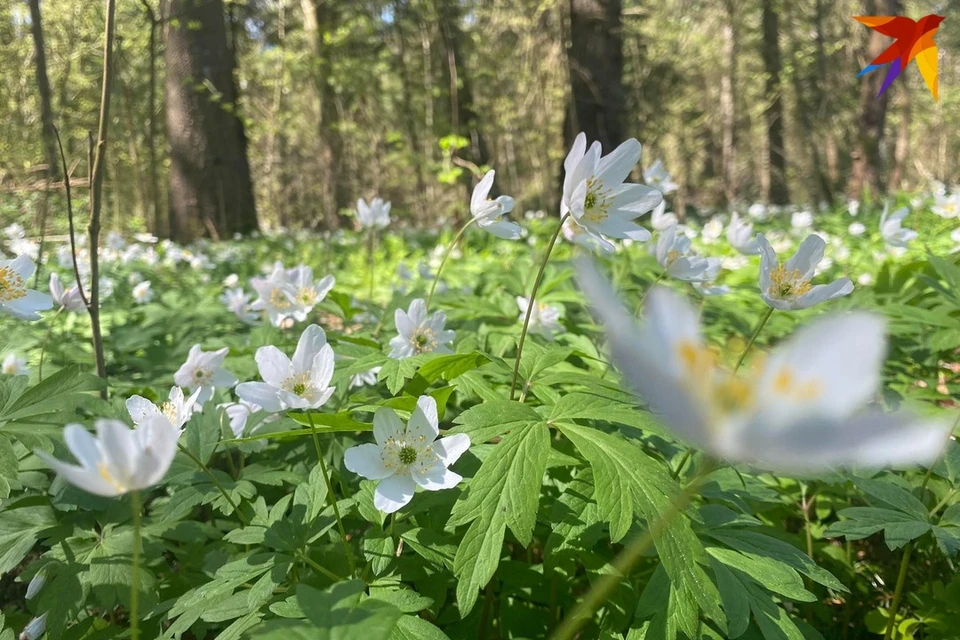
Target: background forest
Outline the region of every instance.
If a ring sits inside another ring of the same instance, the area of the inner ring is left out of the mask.
[[[832,203],[901,188],[956,181],[960,164],[959,23],[948,18],[939,29],[941,99],[934,103],[915,68],[910,69],[877,101],[881,72],[862,82],[856,73],[890,41],[854,21],[851,15],[923,15],[959,4],[880,0],[632,1],[606,0],[411,0],[346,2],[315,0],[125,0],[118,4],[115,71],[104,201],[104,228],[145,230],[182,240],[271,227],[337,228],[357,198],[378,194],[391,201],[400,224],[425,227],[461,215],[478,166],[496,166],[499,189],[515,195],[522,209],[556,210],[561,158],[579,130],[610,148],[630,136],[644,143],[643,167],[661,159],[679,186],[673,206],[678,212],[752,202]],[[68,0],[28,0],[0,4],[0,122],[0,189],[10,204],[1,214],[29,226],[42,208],[35,205],[48,179],[59,180],[52,126],[59,127],[74,182],[81,195],[87,174],[87,132],[96,129],[101,88],[103,3]],[[64,226],[62,202],[51,213]]]

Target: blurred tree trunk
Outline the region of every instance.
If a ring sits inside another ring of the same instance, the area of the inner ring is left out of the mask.
[[[422,148],[412,100],[412,82],[409,75],[406,60],[406,50],[404,34],[402,26],[404,20],[405,2],[401,0],[394,0],[394,25],[398,46],[396,61],[401,82],[402,108],[402,120],[412,152],[412,162],[414,170],[416,183],[416,200],[423,203],[426,192],[425,180],[422,164],[419,159],[419,154]],[[423,211],[424,207],[418,205],[419,210]]]
[[[898,89],[900,101],[900,119],[894,157],[894,166],[891,172],[888,186],[888,190],[897,190],[902,188],[906,172],[907,160],[909,155],[910,147],[911,101],[907,82],[905,78]]]
[[[156,126],[157,60],[157,41],[162,23],[161,19],[148,0],[141,0],[150,28],[148,47],[149,70],[148,89],[147,129],[146,137],[149,183],[149,198],[152,215],[152,233],[158,237],[170,237],[164,218],[164,209],[160,202],[159,171],[156,144]]]
[[[885,165],[882,153],[882,147],[889,96],[889,91],[877,98],[887,71],[885,66],[868,74],[861,79],[860,110],[858,121],[856,145],[852,153],[851,175],[847,187],[848,195],[852,198],[860,199],[867,188],[874,194],[885,193],[886,182],[883,178]],[[863,16],[900,15],[900,4],[898,0],[863,0]],[[879,33],[871,30],[868,50],[861,66],[864,66],[875,58],[890,44],[891,40]]]
[[[767,127],[769,183],[767,198],[770,203],[780,205],[789,204],[789,194],[786,176],[786,162],[783,120],[781,75],[782,65],[779,38],[779,7],[775,5],[775,0],[762,0],[762,17],[763,39],[762,52],[766,76],[765,95],[767,105],[764,113]]]
[[[567,55],[571,92],[571,105],[566,120],[566,142],[569,149],[578,132],[585,132],[589,142],[600,141],[606,153],[625,140],[623,123],[625,107],[623,82],[622,0],[570,0],[570,35]]]
[[[736,125],[735,110],[736,59],[737,55],[735,20],[736,16],[736,8],[733,0],[726,0],[727,19],[723,27],[723,69],[721,77],[720,105],[721,121],[721,167],[725,200],[728,204],[734,201],[736,196],[736,148],[735,129]]]
[[[35,54],[35,73],[40,101],[42,131],[45,159],[47,166],[47,174],[51,180],[56,180],[60,173],[60,164],[55,133],[51,95],[51,89],[47,73],[45,49],[39,0],[28,0],[31,19],[31,28]]]
[[[170,152],[170,194],[171,224],[178,240],[188,241],[205,234],[217,239],[228,238],[235,233],[249,233],[258,230],[258,224],[242,120],[237,116],[238,96],[233,76],[234,54],[228,45],[222,0],[170,0],[169,13],[177,19],[168,25],[165,56],[167,76],[166,81],[167,123]]]
[[[321,163],[326,173],[323,180],[323,199],[322,206],[327,228],[337,228],[340,224],[339,212],[350,207],[350,194],[343,176],[344,156],[343,140],[340,131],[339,114],[336,107],[336,92],[330,80],[332,73],[332,55],[323,35],[337,29],[338,17],[330,0],[300,0],[304,18],[304,28],[309,40],[313,57],[312,74],[319,107],[318,130],[321,148]]]
[[[823,0],[816,0],[815,7],[814,24],[816,51],[816,80],[813,87],[814,93],[814,103],[823,135],[822,143],[826,150],[826,172],[820,151],[821,139],[815,140],[812,149],[814,158],[813,171],[817,193],[816,202],[824,201],[832,205],[835,199],[834,192],[837,187],[837,181],[839,174],[837,163],[838,157],[837,143],[832,124],[833,117],[832,104],[832,95],[824,88],[828,86],[825,41],[825,28],[826,8]],[[813,129],[805,127],[803,131],[811,131]]]

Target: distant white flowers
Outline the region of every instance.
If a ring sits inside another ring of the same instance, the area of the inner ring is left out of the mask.
[[[960,190],[955,186],[953,192],[949,195],[945,193],[941,194],[935,194],[935,203],[931,209],[935,214],[943,218],[950,219],[960,217]]]
[[[651,225],[655,230],[660,231],[664,230],[678,223],[678,218],[674,213],[666,212],[666,201],[662,201],[658,206],[654,208],[651,214]]]
[[[904,412],[890,415],[864,408],[878,390],[885,344],[883,319],[869,313],[853,313],[823,318],[798,331],[769,355],[751,377],[739,377],[717,366],[715,356],[701,336],[697,311],[675,293],[657,288],[648,294],[643,326],[636,326],[607,284],[591,266],[581,268],[581,284],[607,329],[612,355],[630,385],[643,396],[683,440],[729,462],[743,462],[774,471],[824,470],[837,466],[879,466],[908,463],[930,463],[939,455],[949,434],[948,424],[919,420]]]
[[[135,286],[132,291],[132,294],[135,302],[142,305],[150,302],[153,298],[152,286],[150,281],[143,281]]]
[[[554,334],[564,331],[563,325],[559,321],[561,311],[560,307],[548,304],[537,300],[530,312],[530,319],[528,327],[529,331],[540,334],[549,339],[553,339]],[[520,311],[519,322],[524,321],[529,306],[528,297],[516,296],[516,302]]]
[[[302,265],[286,270],[281,263],[276,262],[268,278],[252,278],[251,285],[259,297],[250,306],[251,310],[264,311],[272,324],[279,327],[284,325],[286,320],[304,321],[315,306],[325,298],[335,284],[335,277],[328,275],[314,283],[312,267]]]
[[[753,231],[753,224],[749,220],[740,218],[737,212],[733,212],[730,223],[727,229],[727,240],[732,247],[744,255],[758,255],[760,251],[756,236]]]
[[[842,278],[826,285],[812,285],[811,281],[815,274],[816,268],[823,258],[826,244],[823,239],[816,235],[810,235],[800,245],[796,254],[785,263],[781,265],[775,251],[763,234],[758,234],[757,238],[761,252],[761,262],[759,274],[759,282],[761,297],[771,307],[781,310],[795,310],[807,308],[828,300],[848,295],[853,291],[853,283],[847,278]]]
[[[910,210],[906,207],[898,209],[891,214],[886,206],[881,216],[880,227],[880,232],[883,239],[889,246],[901,248],[906,248],[910,242],[918,237],[918,233],[910,229],[902,228],[902,221],[909,214]]]
[[[156,484],[164,477],[176,453],[179,430],[173,427],[165,416],[157,414],[146,419],[132,430],[118,420],[100,419],[96,421],[96,438],[79,424],[68,424],[63,432],[66,445],[80,464],[76,465],[63,462],[41,451],[35,454],[67,481],[81,489],[97,495],[111,497],[150,487]]]
[[[86,307],[80,294],[79,288],[77,284],[67,289],[65,289],[59,278],[58,274],[54,272],[50,274],[49,285],[49,289],[55,306],[60,307],[69,312],[78,312],[85,311]]]
[[[181,387],[175,386],[170,389],[167,401],[158,406],[148,399],[138,395],[134,395],[127,399],[125,405],[134,425],[139,425],[156,416],[164,416],[175,430],[182,431],[183,427],[193,414],[196,408],[197,399],[200,393],[199,388],[190,396],[186,398]]]
[[[390,221],[390,216],[391,202],[385,202],[382,198],[374,197],[369,204],[361,198],[357,202],[357,217],[362,227],[369,229],[381,229],[387,226]]]
[[[643,178],[645,183],[661,192],[663,195],[667,195],[677,190],[679,186],[673,182],[662,161],[658,159],[654,164],[643,172]]]
[[[565,173],[560,215],[570,214],[572,219],[582,232],[592,237],[593,242],[579,242],[587,246],[593,245],[602,252],[611,253],[616,248],[607,238],[629,239],[637,241],[647,241],[650,237],[650,232],[633,221],[662,203],[661,191],[642,185],[623,183],[641,156],[641,145],[636,139],[629,139],[606,156],[601,156],[601,144],[595,141],[587,150],[585,133],[578,136],[564,163]]]
[[[251,308],[251,295],[246,293],[243,289],[237,288],[228,289],[222,294],[220,299],[227,309],[237,317],[242,322],[246,324],[252,324],[256,323],[258,316]]]
[[[390,358],[400,359],[427,353],[453,353],[449,346],[455,338],[455,331],[445,329],[446,317],[443,312],[437,311],[428,317],[426,304],[423,299],[416,299],[411,302],[407,311],[400,309],[395,310],[395,323],[398,333],[389,343],[391,347]]]
[[[669,276],[688,282],[707,282],[716,279],[721,265],[719,258],[706,258],[696,255],[693,251],[690,239],[680,231],[678,226],[674,225],[661,232],[656,243],[655,254],[658,262]]]
[[[387,514],[395,512],[410,502],[418,485],[429,492],[452,488],[462,480],[461,476],[449,469],[470,447],[470,438],[465,434],[458,434],[439,439],[439,424],[436,402],[431,396],[421,396],[406,426],[392,409],[384,407],[378,409],[374,416],[374,437],[377,444],[363,444],[348,449],[344,455],[344,467],[366,479],[380,480],[374,494],[374,504],[377,509]]]
[[[0,368],[0,372],[4,375],[15,376],[29,376],[29,371],[26,359],[19,356],[14,353],[9,353],[4,359]]]
[[[470,206],[471,215],[477,223],[479,227],[497,237],[512,240],[521,238],[522,228],[514,223],[500,219],[506,214],[512,211],[515,205],[513,197],[502,195],[492,200],[488,197],[494,181],[495,171],[489,170],[473,190]]]
[[[866,226],[862,223],[858,222],[852,222],[848,227],[848,233],[853,236],[858,237],[864,234],[866,230]]]
[[[190,350],[186,361],[174,375],[175,384],[191,391],[200,391],[195,401],[201,406],[212,397],[216,389],[229,389],[234,387],[238,381],[236,377],[222,368],[229,349],[225,347],[216,351],[204,352],[199,344],[195,344]]]
[[[35,271],[35,264],[28,256],[22,255],[12,260],[0,260],[0,312],[4,312],[23,320],[31,321],[40,319],[39,311],[50,309],[53,303],[50,296],[28,288],[27,283]]]
[[[325,332],[317,325],[310,325],[302,333],[292,359],[288,357],[275,346],[259,347],[255,357],[263,382],[247,382],[237,385],[236,393],[242,400],[259,406],[268,412],[321,407],[331,396],[336,389],[329,386],[334,370],[334,352],[327,342]]]
[[[810,228],[813,223],[813,215],[810,211],[802,210],[794,212],[791,216],[791,227],[796,230],[804,230]]]

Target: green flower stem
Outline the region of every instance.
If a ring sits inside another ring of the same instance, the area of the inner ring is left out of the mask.
[[[356,565],[352,550],[347,539],[342,519],[325,462],[321,447],[317,430],[311,413],[308,410],[306,413],[311,430],[314,444],[326,486],[328,499],[332,505],[340,534],[342,543],[346,552],[351,575],[356,574]]]
[[[369,299],[372,300],[374,295],[375,263],[376,239],[376,229],[371,229],[370,234],[368,256],[370,283],[369,281]]]
[[[206,465],[182,444],[178,443],[178,449],[194,462],[200,470],[207,474],[207,475],[237,516],[243,526],[248,526],[249,522],[237,505],[207,465]]]
[[[435,276],[428,296],[426,302],[426,306],[428,311],[436,288],[440,279],[444,267],[451,253],[467,230],[477,220],[471,217],[461,228],[448,247],[444,254]]]
[[[48,324],[48,328],[41,348],[40,359],[38,367],[38,381],[43,381],[43,367],[46,349],[48,344],[55,324],[60,315],[64,310],[64,306],[61,306]]]
[[[884,636],[884,640],[890,640],[892,639],[901,600],[914,545],[912,541],[904,547],[903,557],[900,565],[893,598],[888,613],[888,620]]]
[[[568,212],[560,220],[547,248],[544,256],[541,262],[528,303],[517,351],[510,392],[510,400],[512,401],[515,396],[521,358],[531,316],[537,293],[541,284],[543,278],[546,265],[565,222],[570,215]]]
[[[768,307],[767,309],[761,317],[744,350],[741,354],[734,368],[734,373],[738,373],[737,372],[745,360],[746,356],[754,344],[760,333],[774,311],[774,307]]]
[[[139,491],[135,490],[130,493],[132,509],[134,532],[132,559],[132,570],[129,618],[131,633],[131,640],[139,640],[139,603],[140,581],[141,541],[141,512],[142,506]]]
[[[671,507],[649,526],[648,530],[629,543],[613,562],[613,571],[602,576],[594,583],[584,597],[565,618],[552,636],[552,640],[572,640],[600,606],[606,602],[610,595],[623,580],[627,579],[634,566],[691,502],[705,477],[714,470],[715,464],[711,461],[707,461],[694,478],[673,501]]]

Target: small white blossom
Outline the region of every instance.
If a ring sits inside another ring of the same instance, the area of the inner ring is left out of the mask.
[[[530,315],[528,330],[542,335],[548,339],[552,340],[555,333],[563,332],[564,328],[560,321],[561,308],[538,300],[534,305]],[[528,298],[521,296],[516,296],[516,302],[520,312],[519,321],[523,323],[529,306]]]
[[[864,234],[866,230],[866,226],[862,223],[858,222],[853,222],[848,226],[848,231],[853,237],[858,237]]]
[[[744,255],[756,255],[760,253],[759,247],[756,240],[756,235],[753,231],[753,224],[749,220],[739,218],[737,212],[733,212],[731,220],[727,230],[727,240],[732,247]]]
[[[656,243],[655,254],[658,262],[669,276],[688,282],[706,282],[715,279],[720,267],[720,260],[716,258],[706,258],[696,255],[693,251],[691,241],[686,235],[678,233],[679,229],[676,225],[661,232]]]
[[[791,227],[796,230],[804,230],[810,228],[813,223],[813,216],[811,212],[804,210],[793,213],[791,217]]]
[[[230,273],[222,282],[223,286],[227,288],[236,288],[239,284],[239,276],[235,273]]]
[[[375,367],[367,371],[356,374],[352,376],[349,384],[349,388],[356,388],[364,386],[373,386],[377,384],[378,380],[378,375],[382,367]]]
[[[881,217],[880,226],[880,233],[886,243],[892,247],[906,248],[910,242],[918,237],[918,233],[913,230],[900,227],[903,220],[909,213],[909,209],[905,207],[897,210],[892,213],[888,213],[888,208],[885,207]]]
[[[197,409],[196,403],[200,393],[200,389],[195,390],[191,396],[186,398],[181,387],[175,386],[170,389],[167,401],[158,406],[148,399],[138,395],[134,395],[127,399],[125,405],[134,425],[138,425],[155,416],[160,415],[164,416],[175,429],[179,432]]]
[[[661,203],[655,207],[651,213],[651,225],[655,231],[661,231],[677,224],[678,218],[674,213],[666,212],[666,201],[661,201]]]
[[[857,200],[850,200],[848,203],[848,213],[852,216],[857,216],[859,212],[860,206],[860,202]]]
[[[153,298],[153,292],[151,288],[151,281],[144,281],[134,287],[132,293],[134,300],[137,304],[145,304],[150,302]]]
[[[471,215],[476,221],[479,227],[499,238],[514,240],[521,238],[521,228],[516,224],[500,218],[513,210],[515,203],[512,197],[503,195],[492,200],[488,197],[494,181],[495,171],[490,169],[484,176],[473,190],[470,206]]]
[[[448,345],[454,341],[455,331],[445,329],[446,317],[443,312],[437,311],[428,317],[426,304],[423,299],[416,299],[411,302],[407,311],[400,309],[395,310],[395,324],[399,334],[390,340],[391,351],[389,358],[400,359],[426,353],[453,353]]]
[[[190,350],[186,361],[174,375],[174,383],[191,391],[200,390],[196,400],[197,404],[201,406],[212,397],[216,388],[226,389],[233,388],[238,382],[237,378],[222,368],[224,360],[229,351],[226,347],[210,352],[204,352],[199,344],[195,344]]]
[[[757,238],[761,251],[761,262],[759,274],[759,284],[761,296],[768,305],[779,310],[795,310],[808,308],[825,301],[848,295],[853,291],[853,283],[847,278],[842,278],[826,285],[812,285],[811,281],[815,274],[816,267],[823,260],[825,241],[817,235],[810,235],[800,245],[796,254],[781,266],[775,251],[763,234],[758,234]]]
[[[679,186],[673,182],[662,161],[658,159],[654,164],[643,172],[644,183],[660,191],[664,196],[677,190]]]
[[[49,285],[50,293],[55,306],[61,307],[65,310],[71,312],[78,312],[85,311],[86,307],[80,295],[79,287],[75,284],[68,289],[64,288],[57,273],[50,274]]]
[[[251,309],[259,311],[265,311],[272,325],[280,327],[285,319],[292,316],[297,310],[294,298],[295,293],[294,285],[290,282],[288,273],[281,263],[277,262],[273,267],[268,278],[252,278],[250,284],[259,296],[251,305]]]
[[[335,284],[335,279],[332,275],[328,275],[316,282],[313,281],[313,272],[311,267],[301,265],[292,269],[287,272],[287,279],[290,285],[290,290],[295,307],[291,314],[296,321],[304,321],[315,306],[325,298]]]
[[[701,240],[706,244],[711,244],[717,240],[722,235],[723,229],[723,222],[719,217],[715,216],[704,225],[701,234]]]
[[[950,195],[942,194],[935,194],[935,204],[930,208],[934,213],[943,218],[950,219],[960,217],[960,189],[955,189]]]
[[[390,221],[390,216],[391,202],[385,202],[382,198],[376,197],[369,204],[361,198],[357,202],[357,217],[362,227],[370,229],[381,229],[387,226]]]
[[[4,375],[15,376],[29,376],[29,371],[26,359],[16,355],[15,353],[9,353],[4,359],[2,363],[2,372]]]
[[[244,292],[242,289],[237,288],[235,289],[227,289],[222,295],[220,299],[223,304],[242,322],[246,324],[252,324],[256,323],[258,317],[251,307],[251,295]]]

